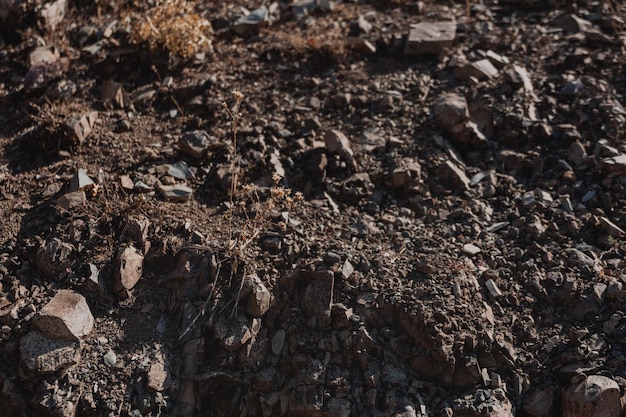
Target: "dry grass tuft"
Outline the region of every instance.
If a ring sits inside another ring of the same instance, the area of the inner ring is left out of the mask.
[[[146,42],[152,50],[164,49],[183,58],[187,59],[202,51],[211,50],[212,46],[211,40],[212,30],[210,22],[193,12],[193,5],[184,0],[162,0],[154,7],[150,8],[146,15],[142,16],[136,15],[131,29],[130,36],[131,41],[135,43]]]

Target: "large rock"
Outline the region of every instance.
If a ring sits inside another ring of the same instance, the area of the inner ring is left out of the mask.
[[[49,337],[56,339],[72,341],[79,341],[81,337],[88,335],[92,331],[94,324],[94,318],[83,296],[71,290],[60,290],[39,313],[34,320],[34,325],[44,334]]]
[[[584,375],[574,377],[570,386],[563,394],[562,399],[562,417],[619,417],[621,413],[621,398],[620,389],[617,383],[613,379],[603,376],[597,375],[593,375],[586,377]]]
[[[31,331],[22,337],[20,341],[20,351],[21,369],[28,375],[56,372],[67,368],[79,362],[80,358],[79,347],[79,343],[75,341],[59,340],[49,338],[37,331]]]

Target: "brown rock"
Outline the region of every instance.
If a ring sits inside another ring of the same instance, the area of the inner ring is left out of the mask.
[[[35,318],[34,323],[37,328],[45,335],[52,338],[71,341],[78,341],[82,337],[87,335],[92,331],[94,324],[94,318],[83,296],[71,290],[60,290],[39,313]]]
[[[82,145],[87,137],[89,136],[93,129],[98,118],[98,111],[93,111],[86,114],[76,115],[69,118],[65,123],[65,128],[68,136],[71,142],[76,145]]]
[[[450,131],[454,129],[459,125],[468,122],[470,117],[467,100],[462,95],[454,93],[449,93],[443,95],[436,100],[433,109],[434,115],[442,127],[447,130]]]
[[[448,160],[438,166],[436,170],[436,174],[437,174],[442,183],[451,188],[464,188],[469,189],[469,185],[470,181],[463,170],[455,164],[452,161]]]
[[[574,377],[570,386],[563,394],[562,399],[562,417],[619,417],[621,413],[620,389],[617,383],[613,380],[605,376],[593,375],[586,377],[584,375]]]
[[[327,150],[331,153],[337,154],[343,158],[351,164],[354,165],[353,152],[350,145],[350,142],[346,136],[341,132],[337,130],[331,130],[326,133],[325,138],[325,142]]]
[[[244,289],[248,294],[246,300],[246,310],[252,317],[261,317],[269,310],[272,297],[271,293],[257,275],[251,274],[246,276],[244,284]]]
[[[57,214],[62,215],[71,214],[73,209],[80,206],[88,200],[84,191],[75,191],[73,192],[67,193],[62,196],[58,198],[57,202],[56,207]]]
[[[148,380],[148,387],[155,391],[162,391],[170,387],[171,381],[170,372],[163,353],[159,348],[152,362],[147,376]]]

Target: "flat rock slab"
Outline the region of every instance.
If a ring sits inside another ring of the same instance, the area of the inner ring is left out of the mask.
[[[193,190],[189,187],[182,185],[176,184],[174,185],[165,185],[159,186],[158,190],[162,195],[164,199],[172,201],[182,202],[189,201],[193,195]]]
[[[141,278],[143,271],[143,255],[139,253],[137,249],[132,246],[128,246],[117,256],[114,274],[116,291],[131,290]]]
[[[94,318],[83,296],[71,290],[60,290],[39,313],[36,317],[34,321],[35,326],[46,336],[56,339],[72,341],[79,341],[81,337],[88,335],[93,330],[94,324]]]
[[[417,24],[411,25],[407,42],[405,48],[405,55],[439,54],[442,49],[451,47],[456,35],[456,23],[452,22],[438,22],[432,23],[424,22]]]
[[[52,373],[66,368],[79,362],[80,358],[79,343],[75,341],[59,340],[49,338],[37,331],[31,331],[22,337],[20,341],[20,357],[23,368],[21,368],[29,374]]]

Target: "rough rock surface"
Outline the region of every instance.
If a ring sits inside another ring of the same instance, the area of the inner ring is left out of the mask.
[[[626,403],[626,150],[625,69],[626,5],[617,1],[381,1],[315,0],[262,2],[177,0],[148,2],[39,0],[0,1],[0,274],[0,414],[14,416],[120,417],[273,416],[618,416]],[[60,294],[80,294],[77,302],[54,307]]]

